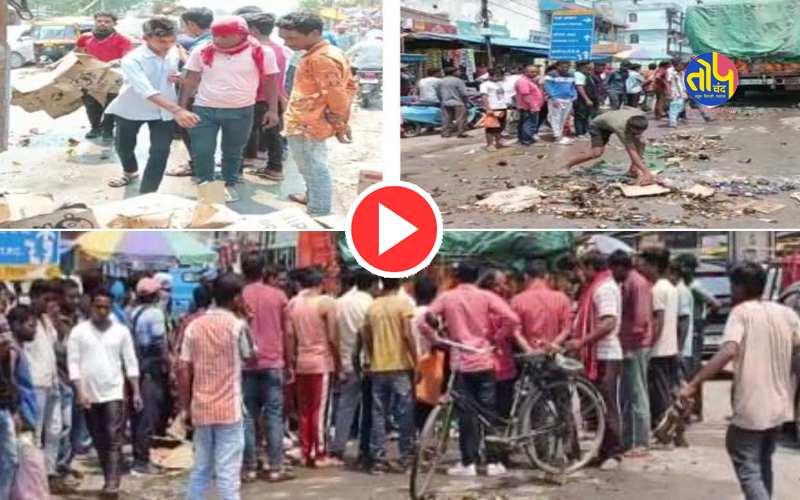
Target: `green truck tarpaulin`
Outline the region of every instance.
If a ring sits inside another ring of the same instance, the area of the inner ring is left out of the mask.
[[[800,60],[800,0],[771,0],[715,4],[688,7],[685,18],[684,33],[690,41],[693,54],[697,55],[710,52],[717,52],[733,59],[751,60],[757,58],[778,62],[791,62]]]
[[[435,259],[450,261],[469,258],[490,262],[499,266],[518,268],[525,260],[542,259],[546,260],[552,265],[556,260],[574,251],[575,235],[568,231],[445,231],[440,248]],[[349,250],[343,232],[337,242],[344,264],[349,268],[355,268],[359,265]]]

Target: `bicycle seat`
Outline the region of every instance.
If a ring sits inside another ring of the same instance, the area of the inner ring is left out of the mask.
[[[553,366],[563,373],[571,375],[577,375],[582,373],[584,369],[583,362],[558,354],[553,357]]]

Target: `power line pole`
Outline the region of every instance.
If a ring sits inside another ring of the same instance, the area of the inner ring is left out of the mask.
[[[481,0],[481,9],[480,16],[482,23],[482,29],[485,40],[488,63],[488,67],[493,67],[493,61],[491,49],[490,35],[491,31],[490,14],[488,7],[488,0]]]
[[[7,150],[8,146],[9,122],[9,114],[10,108],[9,97],[11,92],[10,87],[10,47],[8,41],[7,28],[9,21],[8,1],[0,1],[0,152]]]

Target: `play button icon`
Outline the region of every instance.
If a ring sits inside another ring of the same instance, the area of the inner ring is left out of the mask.
[[[378,183],[363,192],[352,206],[348,214],[347,237],[351,252],[362,267],[379,276],[397,278],[412,275],[428,265],[438,250],[442,236],[442,224],[440,212],[428,193],[410,182]]]
[[[419,229],[380,203],[379,204],[379,217],[378,221],[379,227],[378,237],[379,245],[379,255],[381,255],[417,231]],[[381,228],[391,228],[391,230],[381,230]]]

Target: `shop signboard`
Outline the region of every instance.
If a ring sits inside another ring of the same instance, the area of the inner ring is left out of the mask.
[[[593,35],[594,27],[594,10],[573,10],[571,11],[560,11],[554,12],[551,30],[550,60],[589,60],[592,56]]]
[[[60,260],[59,247],[60,233],[56,231],[0,231],[0,280],[7,281],[26,281],[41,278],[55,277],[59,275],[59,268]]]
[[[417,32],[426,32],[444,34],[449,34],[453,35],[457,34],[458,30],[455,26],[448,24],[413,20],[413,30]]]
[[[508,27],[504,25],[492,24],[490,26],[487,34],[481,24],[469,21],[455,21],[458,29],[458,34],[472,36],[483,36],[487,35],[491,36],[508,38],[511,36]]]

